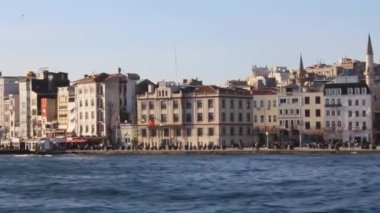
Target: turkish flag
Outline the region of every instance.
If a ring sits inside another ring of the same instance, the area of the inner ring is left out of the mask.
[[[153,119],[149,119],[148,122],[148,126],[152,127],[155,126],[155,120]]]

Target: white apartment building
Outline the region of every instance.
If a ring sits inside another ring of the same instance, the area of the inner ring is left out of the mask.
[[[361,143],[372,142],[372,118],[371,105],[372,103],[370,91],[366,83],[362,82],[355,83],[344,83],[326,84],[324,89],[326,114],[325,117],[325,121],[326,131],[328,135],[327,138],[331,141],[354,142]]]
[[[116,145],[116,139],[121,137],[116,137],[119,127],[120,122],[128,122],[132,117],[135,104],[134,96],[136,81],[129,79],[127,75],[120,73],[112,74],[103,73],[92,75],[85,75],[83,79],[78,80],[74,83],[75,93],[76,117],[75,115],[77,125],[75,127],[76,136],[87,136],[108,137],[109,140]]]
[[[4,133],[6,134],[9,132],[4,132],[5,121],[4,120],[5,113],[4,104],[4,99],[10,94],[18,94],[19,92],[19,90],[18,81],[24,77],[14,76],[2,76],[1,71],[0,73],[0,133]],[[10,120],[6,121],[9,122],[9,121]],[[0,136],[1,138],[1,134]]]

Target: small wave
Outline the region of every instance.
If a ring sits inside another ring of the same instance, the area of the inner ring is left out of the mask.
[[[27,154],[17,154],[13,156],[18,157],[28,157],[32,155]]]

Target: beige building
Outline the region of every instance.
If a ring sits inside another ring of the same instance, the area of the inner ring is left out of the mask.
[[[68,124],[70,120],[69,115],[70,114],[69,109],[70,111],[69,106],[70,98],[74,96],[75,94],[74,87],[68,86],[66,87],[62,87],[58,88],[57,101],[57,113],[58,129],[64,132],[65,133],[68,128]]]
[[[309,88],[303,88],[302,92],[298,85],[290,85],[281,89],[278,95],[278,108],[279,134],[280,140],[289,141],[298,146],[303,144],[301,143],[312,142],[318,142],[323,140],[324,120],[324,107],[323,92],[310,90]]]
[[[263,144],[270,144],[278,140],[278,123],[277,118],[278,114],[277,101],[278,101],[277,96],[277,92],[278,92],[276,88],[265,88],[261,89],[253,90],[253,121],[254,139],[256,143]]]
[[[138,122],[139,142],[154,147],[177,145],[182,147],[187,146],[192,147],[213,145],[226,146],[252,145],[251,131],[252,127],[252,96],[249,90],[223,88],[211,85],[203,86],[176,85],[174,82],[160,82],[157,86],[150,85],[148,91],[142,93],[137,96],[138,116]]]

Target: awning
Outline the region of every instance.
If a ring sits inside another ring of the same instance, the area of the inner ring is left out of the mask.
[[[88,139],[84,138],[75,138],[71,139],[67,139],[66,142],[69,143],[83,143],[88,142]]]

